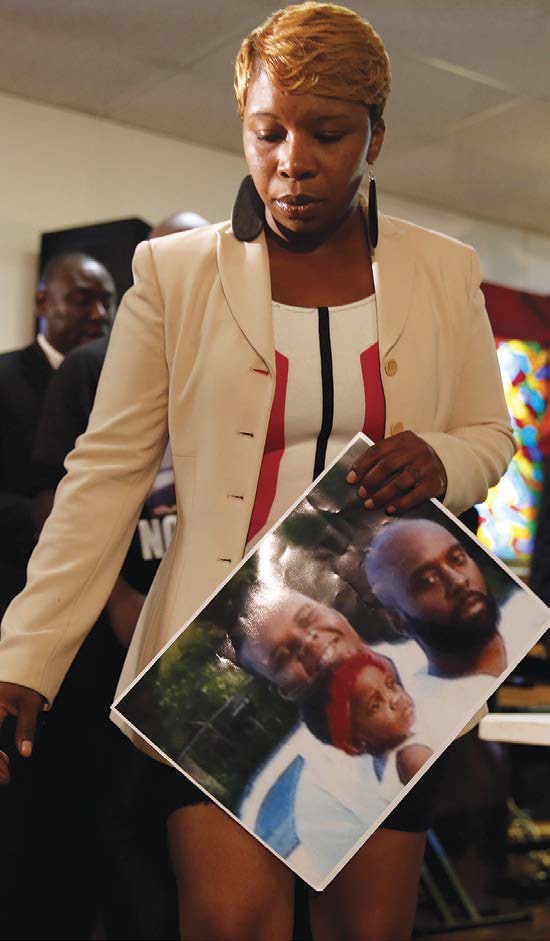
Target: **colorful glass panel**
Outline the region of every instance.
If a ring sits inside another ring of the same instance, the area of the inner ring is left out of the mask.
[[[477,507],[480,514],[479,539],[506,563],[522,571],[527,571],[532,551],[538,505],[542,488],[542,457],[539,445],[539,432],[545,409],[550,372],[548,350],[539,343],[514,340],[497,342],[497,353],[503,381],[506,400],[519,449],[498,485],[489,491],[487,501]]]

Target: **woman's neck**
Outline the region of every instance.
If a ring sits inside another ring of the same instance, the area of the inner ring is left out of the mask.
[[[329,237],[315,245],[310,241],[306,250],[305,241],[301,250],[293,250],[274,233],[266,229],[273,299],[281,303],[299,307],[340,306],[365,298],[374,293],[374,284],[367,238],[361,209],[359,205],[342,226]]]
[[[368,246],[363,213],[360,204],[355,204],[344,216],[329,228],[317,233],[298,233],[279,227],[267,214],[265,225],[265,231],[269,249],[282,250],[289,254],[306,254],[319,253],[325,255],[344,254],[359,243],[361,247]]]

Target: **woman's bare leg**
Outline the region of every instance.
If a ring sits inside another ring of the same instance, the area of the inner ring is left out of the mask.
[[[419,881],[424,852],[425,834],[379,829],[354,856],[323,892],[310,895],[310,913],[313,937],[317,941],[405,941],[411,937],[416,909]]]
[[[213,804],[200,804],[174,811],[168,818],[168,841],[178,889],[180,936],[183,941],[267,941],[288,941],[292,937],[294,892],[294,878],[290,870],[222,810]]]

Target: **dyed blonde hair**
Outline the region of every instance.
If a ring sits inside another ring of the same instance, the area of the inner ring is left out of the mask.
[[[260,70],[264,70],[273,84],[282,91],[289,93],[310,93],[360,102],[369,108],[371,125],[375,125],[382,114],[390,89],[391,77],[389,61],[383,42],[369,23],[348,8],[328,3],[306,2],[278,10],[244,39],[236,60],[234,83],[240,116],[244,115],[248,89],[252,80]]]

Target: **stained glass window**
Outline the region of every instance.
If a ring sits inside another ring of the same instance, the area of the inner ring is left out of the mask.
[[[548,350],[539,343],[530,341],[509,340],[497,342],[497,353],[502,375],[506,399],[519,449],[498,485],[489,491],[487,501],[477,507],[480,515],[479,539],[504,561],[522,574],[527,572],[532,551],[538,505],[542,488],[542,456],[539,445],[539,433],[547,398],[547,390],[550,373]]]

